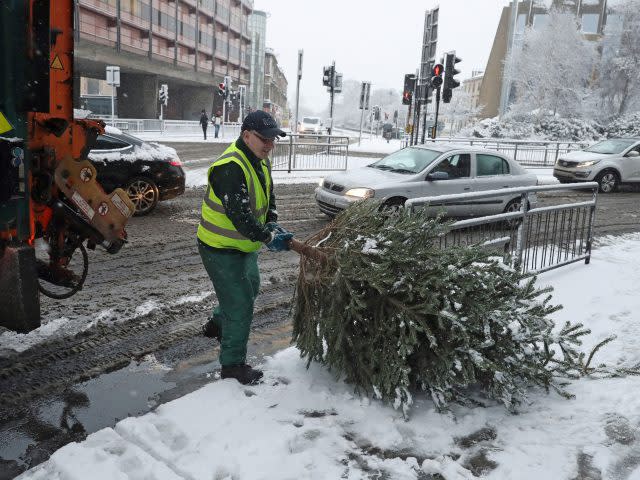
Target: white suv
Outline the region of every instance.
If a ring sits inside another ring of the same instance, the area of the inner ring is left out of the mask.
[[[568,153],[561,156],[557,161],[554,167],[553,174],[561,183],[566,183],[588,181],[595,181],[599,183],[599,190],[603,193],[614,192],[621,183],[640,183],[640,138],[628,138],[612,138],[597,143],[583,150]]]

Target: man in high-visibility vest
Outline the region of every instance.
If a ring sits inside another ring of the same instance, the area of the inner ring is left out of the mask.
[[[286,136],[271,115],[263,111],[257,111],[249,114],[243,121],[239,138],[227,148],[223,154],[210,165],[208,172],[208,184],[202,205],[201,217],[197,232],[199,252],[206,270],[213,284],[218,300],[209,320],[203,327],[203,335],[220,340],[221,378],[234,378],[243,384],[256,384],[263,375],[261,371],[246,364],[247,346],[255,299],[259,291],[260,280],[257,260],[258,252],[264,243],[271,252],[289,250],[288,242],[294,236],[278,225],[270,162],[268,156],[279,136]]]

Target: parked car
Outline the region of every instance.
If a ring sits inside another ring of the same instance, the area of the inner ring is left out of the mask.
[[[562,183],[594,181],[598,182],[600,192],[609,193],[615,191],[621,183],[640,183],[640,138],[612,138],[597,143],[583,150],[570,152],[559,157],[555,164],[553,174]]]
[[[154,209],[159,201],[171,199],[185,192],[185,173],[175,149],[156,143],[148,143],[108,125],[104,134],[98,136],[95,147],[89,151],[88,159],[95,165],[97,172],[97,179],[105,190],[109,192],[119,187],[124,189],[135,206],[135,215],[146,215]]]
[[[414,198],[499,189],[514,187],[534,186],[538,183],[536,175],[529,173],[515,161],[501,153],[477,147],[464,147],[447,144],[431,144],[404,148],[367,166],[331,175],[323,179],[315,191],[316,202],[323,213],[333,217],[353,202],[367,198],[381,199],[388,206],[403,205],[407,199]],[[488,199],[471,200],[446,205],[446,215],[453,217],[478,216],[520,210],[520,195],[512,194]],[[531,194],[529,207],[534,208],[538,199]],[[435,214],[445,207],[432,207]]]
[[[300,134],[323,134],[323,123],[319,117],[304,116],[301,121],[299,125],[298,132]]]

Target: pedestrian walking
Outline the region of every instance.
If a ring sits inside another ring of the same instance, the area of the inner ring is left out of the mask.
[[[218,138],[219,134],[220,127],[222,122],[222,118],[221,113],[222,112],[218,111],[216,113],[213,121],[215,130],[215,138]]]
[[[259,292],[260,280],[258,265],[258,252],[264,243],[270,251],[282,251],[290,249],[288,243],[294,235],[277,224],[277,213],[271,173],[271,166],[268,157],[278,137],[286,135],[279,127],[271,115],[260,110],[248,115],[242,123],[240,136],[208,168],[208,184],[202,206],[200,223],[197,230],[198,249],[204,266],[212,282],[218,301],[208,321],[203,326],[203,334],[220,342],[219,358],[222,378],[233,378],[244,384],[256,384],[263,375],[261,371],[246,364],[247,346],[253,314],[254,302]]]
[[[209,119],[204,109],[202,109],[201,113],[200,122],[203,132],[204,138],[205,141],[207,138],[207,130]]]

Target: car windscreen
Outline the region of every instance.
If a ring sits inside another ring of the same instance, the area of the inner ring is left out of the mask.
[[[439,151],[419,148],[406,148],[396,152],[373,163],[367,166],[382,170],[393,171],[397,173],[404,173],[408,174],[417,173],[423,170],[435,160],[443,154]]]
[[[303,118],[303,123],[311,124],[315,124],[314,125],[319,123],[319,119],[315,118],[305,118],[307,117]]]
[[[621,153],[636,142],[634,140],[618,139],[611,139],[599,142],[584,150],[590,152],[604,154],[617,154]]]

